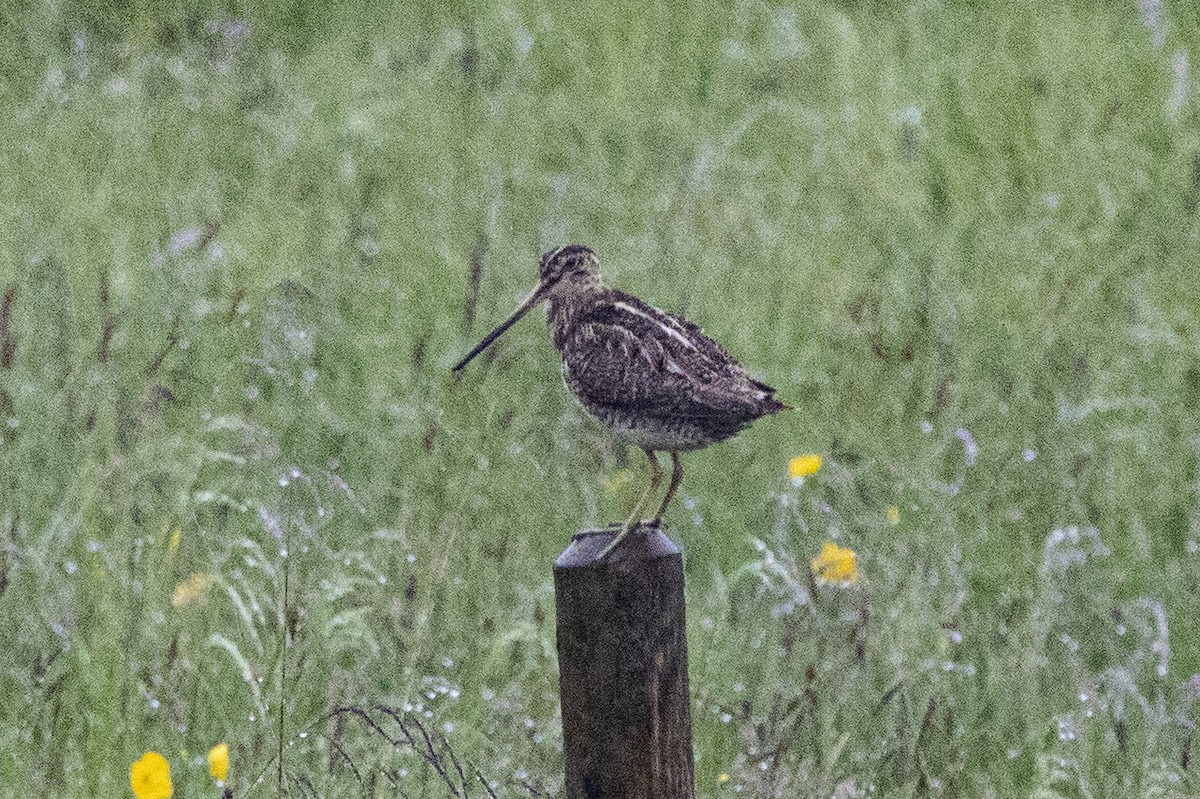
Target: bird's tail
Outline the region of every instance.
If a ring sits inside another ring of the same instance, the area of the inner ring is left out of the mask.
[[[771,414],[786,410],[792,410],[795,408],[779,400],[774,396],[776,392],[775,388],[759,381],[751,380],[753,387],[762,393],[763,410],[764,414]]]

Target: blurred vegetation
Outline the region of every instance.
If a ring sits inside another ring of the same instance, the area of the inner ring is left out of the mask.
[[[571,240],[597,249],[610,282],[694,318],[798,409],[685,459],[686,483],[667,520],[686,551],[699,796],[1196,796],[1194,731],[1200,687],[1198,428],[1200,413],[1200,132],[1196,69],[1200,6],[1185,2],[1068,3],[1022,11],[1003,3],[610,3],[557,11],[527,1],[455,6],[278,2],[257,4],[6,3],[0,19],[0,670],[0,796],[128,795],[128,765],[152,748],[171,760],[177,795],[216,794],[203,756],[217,741],[229,741],[233,795],[273,795],[281,741],[288,794],[344,796],[451,791],[431,763],[449,746],[506,797],[562,792],[550,563],[576,529],[622,517],[646,474],[570,401],[542,326],[528,320],[456,383],[448,369],[533,283],[539,253]],[[380,705],[448,739],[431,749],[390,745],[340,707]],[[855,588],[813,587],[808,564],[826,539],[856,550],[861,577]],[[795,487],[786,462],[804,450],[824,454],[824,469]]]

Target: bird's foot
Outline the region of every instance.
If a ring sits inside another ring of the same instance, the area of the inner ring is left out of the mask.
[[[657,519],[642,519],[632,523],[626,522],[609,522],[604,529],[606,531],[617,531],[625,529],[627,525],[629,531],[637,530],[642,528],[661,529],[663,526],[661,518]]]
[[[605,530],[618,530],[617,534],[613,539],[597,556],[597,560],[605,560],[625,539],[631,532],[644,530],[653,531],[661,529],[661,519],[643,519],[636,521],[627,521],[623,523],[610,523]]]

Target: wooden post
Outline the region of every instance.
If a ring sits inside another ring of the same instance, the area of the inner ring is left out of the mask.
[[[555,562],[554,574],[567,799],[692,799],[695,793],[685,630],[684,587],[681,551],[661,530],[635,531],[602,563],[595,556],[614,538],[615,530],[580,532]]]

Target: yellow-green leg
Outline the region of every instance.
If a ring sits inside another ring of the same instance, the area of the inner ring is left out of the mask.
[[[680,458],[678,452],[672,452],[672,478],[667,492],[653,520],[654,527],[658,527],[666,509],[682,480],[682,468]]]
[[[651,495],[658,490],[662,480],[663,473],[660,465],[651,450],[643,449],[651,465],[651,480],[649,486],[635,505],[631,514],[621,527],[617,535],[598,555],[598,559],[605,559],[639,522],[642,509]]]

